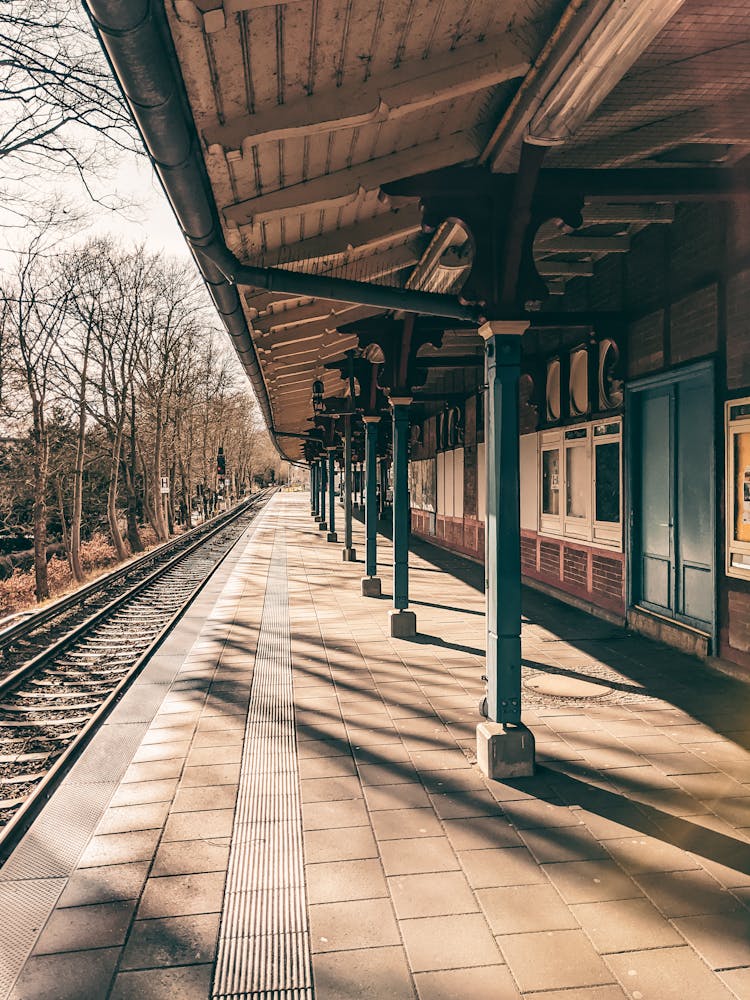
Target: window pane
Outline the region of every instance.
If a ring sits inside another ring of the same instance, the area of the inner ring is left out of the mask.
[[[750,542],[750,432],[741,432],[734,435],[734,464],[735,484],[734,537],[735,541]]]
[[[559,515],[560,511],[559,490],[559,449],[551,449],[542,451],[542,512],[546,514]]]
[[[587,513],[587,494],[590,489],[590,479],[587,449],[583,447],[571,447],[566,449],[566,514],[571,517],[585,518]]]
[[[595,446],[596,508],[595,520],[602,522],[609,522],[616,523],[620,521],[620,447],[619,442],[612,442]]]

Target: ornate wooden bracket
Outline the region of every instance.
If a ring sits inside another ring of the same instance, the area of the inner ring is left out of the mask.
[[[376,317],[339,328],[339,332],[357,335],[361,350],[378,347],[382,355],[382,363],[378,365],[377,385],[391,396],[410,396],[413,389],[423,385],[427,376],[427,368],[417,366],[416,361],[420,348],[428,344],[440,349],[444,330],[451,321],[425,316],[418,317],[410,313],[403,319],[397,320],[392,318]]]

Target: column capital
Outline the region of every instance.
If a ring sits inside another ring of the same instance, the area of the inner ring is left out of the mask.
[[[502,320],[488,321],[481,325],[478,330],[479,335],[486,341],[492,337],[497,335],[510,336],[521,336],[528,328],[531,320],[525,319],[520,320]]]
[[[389,399],[390,404],[392,407],[399,406],[407,406],[411,404],[414,398],[410,396],[391,396]]]
[[[362,417],[363,423],[368,424],[375,424],[380,422],[381,418],[379,415],[363,415]]]

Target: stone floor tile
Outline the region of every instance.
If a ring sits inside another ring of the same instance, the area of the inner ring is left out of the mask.
[[[498,964],[500,957],[496,944],[481,913],[401,920],[400,925],[411,969],[416,973],[421,972],[465,968]]]
[[[715,879],[702,869],[688,871],[638,875],[636,881],[646,894],[668,918],[731,912],[739,908],[740,904],[736,897]]]
[[[484,816],[444,820],[445,832],[455,850],[472,850],[521,846],[521,839],[499,810],[495,816]]]
[[[300,786],[301,800],[304,804],[318,802],[329,802],[362,798],[362,790],[359,779],[355,776],[351,777],[344,776],[340,777],[323,778],[300,780]]]
[[[166,801],[155,802],[113,807],[107,809],[97,828],[97,834],[115,834],[142,830],[161,829],[165,822],[168,812],[170,803]]]
[[[120,807],[147,803],[168,802],[173,798],[179,780],[175,778],[151,781],[135,782],[120,785],[115,792],[110,802],[110,807]]]
[[[459,870],[459,863],[447,837],[421,837],[409,839],[381,841],[379,847],[385,873],[389,876],[409,874],[434,873]]]
[[[460,872],[443,872],[437,877],[433,874],[402,875],[388,878],[388,886],[398,919],[478,912],[479,908],[474,895],[464,875]]]
[[[608,855],[601,843],[589,833],[584,825],[570,827],[557,827],[520,831],[520,838],[539,863],[607,859]]]
[[[34,955],[114,947],[124,942],[136,903],[135,899],[56,909],[52,912],[33,949]]]
[[[207,748],[224,746],[229,745],[242,745],[244,741],[244,726],[241,728],[230,728],[225,730],[215,729],[197,732],[192,742],[193,748]]]
[[[215,809],[209,810],[171,813],[166,823],[162,839],[163,843],[175,841],[192,841],[230,837],[232,833],[234,816],[234,809]]]
[[[430,837],[443,835],[443,827],[432,808],[417,808],[376,811],[371,814],[372,827],[377,840],[408,839],[420,837]]]
[[[730,992],[688,946],[631,952],[626,954],[608,956],[608,963],[628,995],[632,997],[636,991],[648,1000],[652,997],[661,1000],[683,1000],[690,997],[698,997],[702,1000],[735,1000]]]
[[[313,904],[386,897],[388,892],[380,861],[376,859],[327,862],[306,865],[305,869],[308,903]]]
[[[628,874],[636,874],[685,871],[699,867],[694,858],[682,849],[662,840],[645,836],[635,836],[635,837],[607,840],[603,842],[609,853]]]
[[[632,898],[642,896],[641,890],[617,865],[608,861],[586,861],[543,865],[543,869],[550,878],[564,899],[568,904]]]
[[[521,996],[508,969],[503,965],[495,965],[435,972],[417,973],[415,977],[419,1000],[495,1000],[520,1000]]]
[[[314,953],[384,947],[401,943],[390,899],[374,899],[372,900],[336,902],[313,905],[309,907],[311,948]]]
[[[92,837],[80,858],[77,868],[99,867],[148,860],[152,858],[161,833],[160,829],[116,834],[99,835]]]
[[[240,763],[232,764],[214,764],[185,767],[182,777],[182,787],[188,787],[222,785],[236,785],[239,779]]]
[[[619,985],[608,985],[580,989],[534,992],[528,1000],[626,1000],[626,995]]]
[[[362,799],[306,803],[302,805],[303,829],[308,830],[329,829],[368,825],[368,814]]]
[[[220,917],[219,913],[177,917],[135,920],[120,965],[120,970],[154,969],[191,964],[212,962],[215,958]]]
[[[187,754],[186,766],[201,766],[209,764],[228,764],[241,762],[243,747],[239,744],[229,744],[224,746],[204,747],[195,747]]]
[[[313,966],[316,995],[320,1000],[351,1000],[356,997],[365,997],[369,1000],[414,1000],[415,995],[403,948],[399,947],[382,947],[317,954],[313,956]]]
[[[677,918],[673,920],[675,926],[710,967],[716,969],[743,966],[750,966],[750,910],[743,908],[734,912]]]
[[[175,813],[212,810],[234,809],[237,796],[237,787],[233,785],[219,785],[215,786],[187,787],[182,786],[177,789],[171,812]]]
[[[541,799],[528,799],[530,800],[509,801],[503,803],[503,809],[507,817],[519,830],[528,829],[575,826],[579,825],[583,821],[576,811],[567,806],[548,802]]]
[[[326,830],[308,830],[304,836],[305,861],[309,864],[377,858],[379,852],[370,826],[360,826]]]
[[[225,878],[225,871],[184,875],[152,877],[147,881],[137,915],[139,919],[207,913],[220,911],[222,901]]]
[[[157,851],[151,872],[153,876],[183,875],[226,871],[229,853],[229,837],[208,841],[194,840],[183,842],[161,843]]]
[[[153,741],[147,744],[142,744],[133,757],[133,762],[137,763],[174,758],[185,758],[190,746],[190,740],[177,741],[169,738],[160,742]]]
[[[368,809],[372,811],[429,807],[431,803],[427,793],[421,785],[414,783],[374,786],[366,786],[363,790]]]
[[[741,1000],[745,1000],[750,997],[750,967],[738,969],[726,970],[719,973],[720,978],[734,993]]]
[[[342,756],[318,757],[309,757],[299,761],[299,774],[301,779],[327,778],[356,775],[357,771],[353,756]]]
[[[57,903],[57,907],[73,907],[138,898],[145,883],[149,868],[149,863],[145,861],[126,864],[76,870],[71,875]]]
[[[545,884],[548,880],[528,851],[522,847],[458,852],[458,858],[470,884],[475,889],[490,888],[495,886]]]
[[[166,729],[149,728],[142,740],[141,746],[146,746],[154,744],[162,744],[168,742],[177,742],[190,741],[194,733],[194,727],[190,725],[179,727],[170,727]]]
[[[497,887],[477,890],[477,897],[493,934],[498,935],[523,933],[537,931],[551,931],[577,928],[578,925],[569,908],[564,904],[556,890],[548,884],[532,884],[520,886]]]
[[[31,957],[26,963],[14,986],[8,995],[8,1000],[102,1000],[107,994],[120,952],[120,948],[102,948],[94,950]]]
[[[411,762],[387,762],[381,765],[369,764],[361,764],[359,768],[359,776],[363,785],[375,786],[399,784],[409,781],[418,781],[417,773]]]
[[[615,978],[594,950],[583,931],[577,930],[527,933],[499,937],[498,942],[507,963],[522,992],[561,990],[576,987],[587,987],[611,983]],[[654,994],[654,1000],[662,1000],[661,996]]]
[[[146,971],[122,972],[117,977],[109,1000],[205,1000],[210,992],[213,969],[211,964],[186,966],[170,969],[151,969]]]
[[[591,939],[597,951],[601,954],[680,945],[684,942],[665,917],[646,899],[627,899],[574,905],[571,910]]]

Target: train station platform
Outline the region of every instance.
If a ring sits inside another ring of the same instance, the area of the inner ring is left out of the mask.
[[[350,1000],[359,996],[380,1000],[507,1000],[521,996],[541,1000],[748,1000],[750,994],[750,691],[739,682],[710,673],[698,662],[531,592],[524,596],[525,721],[537,737],[536,777],[505,783],[485,780],[474,761],[477,703],[483,692],[484,600],[472,566],[420,543],[412,557],[411,592],[419,630],[415,641],[389,637],[387,601],[360,597],[361,563],[342,562],[340,546],[327,542],[310,518],[307,494],[277,494],[236,547],[103,726],[0,872],[0,998],[18,1000],[240,1000]],[[390,588],[390,545],[380,539],[383,591]],[[354,546],[363,547],[362,526],[355,524]]]

